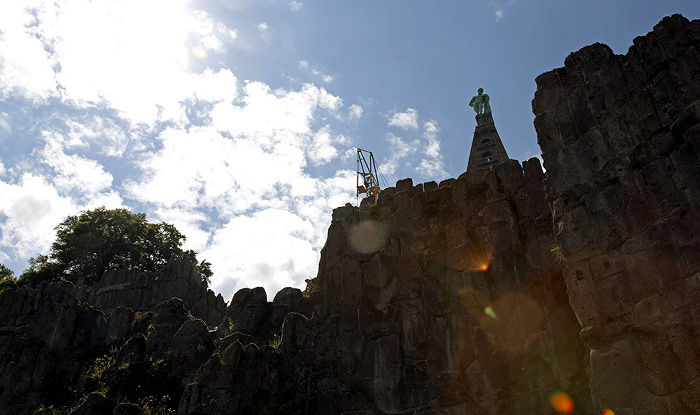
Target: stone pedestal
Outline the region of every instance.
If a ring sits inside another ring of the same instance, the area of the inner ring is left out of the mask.
[[[467,172],[471,173],[484,172],[490,169],[491,166],[503,163],[509,159],[495,126],[491,113],[477,114],[476,117],[477,125],[475,129],[470,154],[467,168]]]

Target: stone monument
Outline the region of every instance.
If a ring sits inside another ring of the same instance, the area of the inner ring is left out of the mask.
[[[477,125],[475,129],[467,168],[467,172],[473,173],[482,172],[489,170],[491,166],[506,162],[509,158],[498,134],[492,117],[489,94],[483,94],[483,88],[478,88],[478,94],[471,98],[469,105],[473,108],[476,113],[476,117]]]
[[[488,94],[483,94],[483,88],[478,88],[478,94],[470,100],[469,104],[475,111],[477,115],[485,113],[491,113],[491,109],[489,101],[491,100]]]

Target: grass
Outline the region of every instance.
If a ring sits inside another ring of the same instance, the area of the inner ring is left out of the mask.
[[[168,395],[158,398],[153,396],[149,396],[139,400],[138,404],[141,408],[143,415],[166,415],[175,414],[175,410],[169,408],[167,403],[169,399]]]
[[[269,345],[272,348],[277,351],[279,351],[279,349],[282,339],[280,335],[279,334],[275,334],[273,338],[273,339],[270,340]]]
[[[108,354],[101,358],[96,358],[92,368],[91,378],[98,381],[101,379],[105,371],[115,366],[116,362],[116,355],[118,352],[118,348],[115,346],[113,346]]]

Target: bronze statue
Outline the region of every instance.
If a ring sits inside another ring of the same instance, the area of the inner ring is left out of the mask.
[[[484,113],[491,113],[491,108],[489,102],[490,98],[488,94],[483,94],[483,88],[478,88],[478,95],[474,96],[470,101],[469,104],[475,111],[477,115]]]

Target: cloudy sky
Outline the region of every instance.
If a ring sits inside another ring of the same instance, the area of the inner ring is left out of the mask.
[[[20,275],[30,257],[47,252],[55,236],[53,228],[67,216],[100,206],[145,212],[151,221],[172,223],[187,236],[186,246],[211,262],[215,274],[211,286],[228,300],[238,288],[264,286],[270,299],[282,286],[304,287],[304,279],[314,276],[333,208],[357,201],[355,193],[355,147],[372,150],[389,185],[408,176],[416,183],[456,177],[465,171],[475,118],[467,103],[480,86],[490,95],[494,119],[510,157],[521,161],[539,155],[530,105],[537,75],[562,65],[566,55],[593,42],[607,43],[617,54],[625,54],[633,38],[649,31],[665,14],[680,13],[691,19],[700,18],[700,2],[693,0],[509,0],[505,1],[323,0],[14,0],[0,2],[0,261]]]

